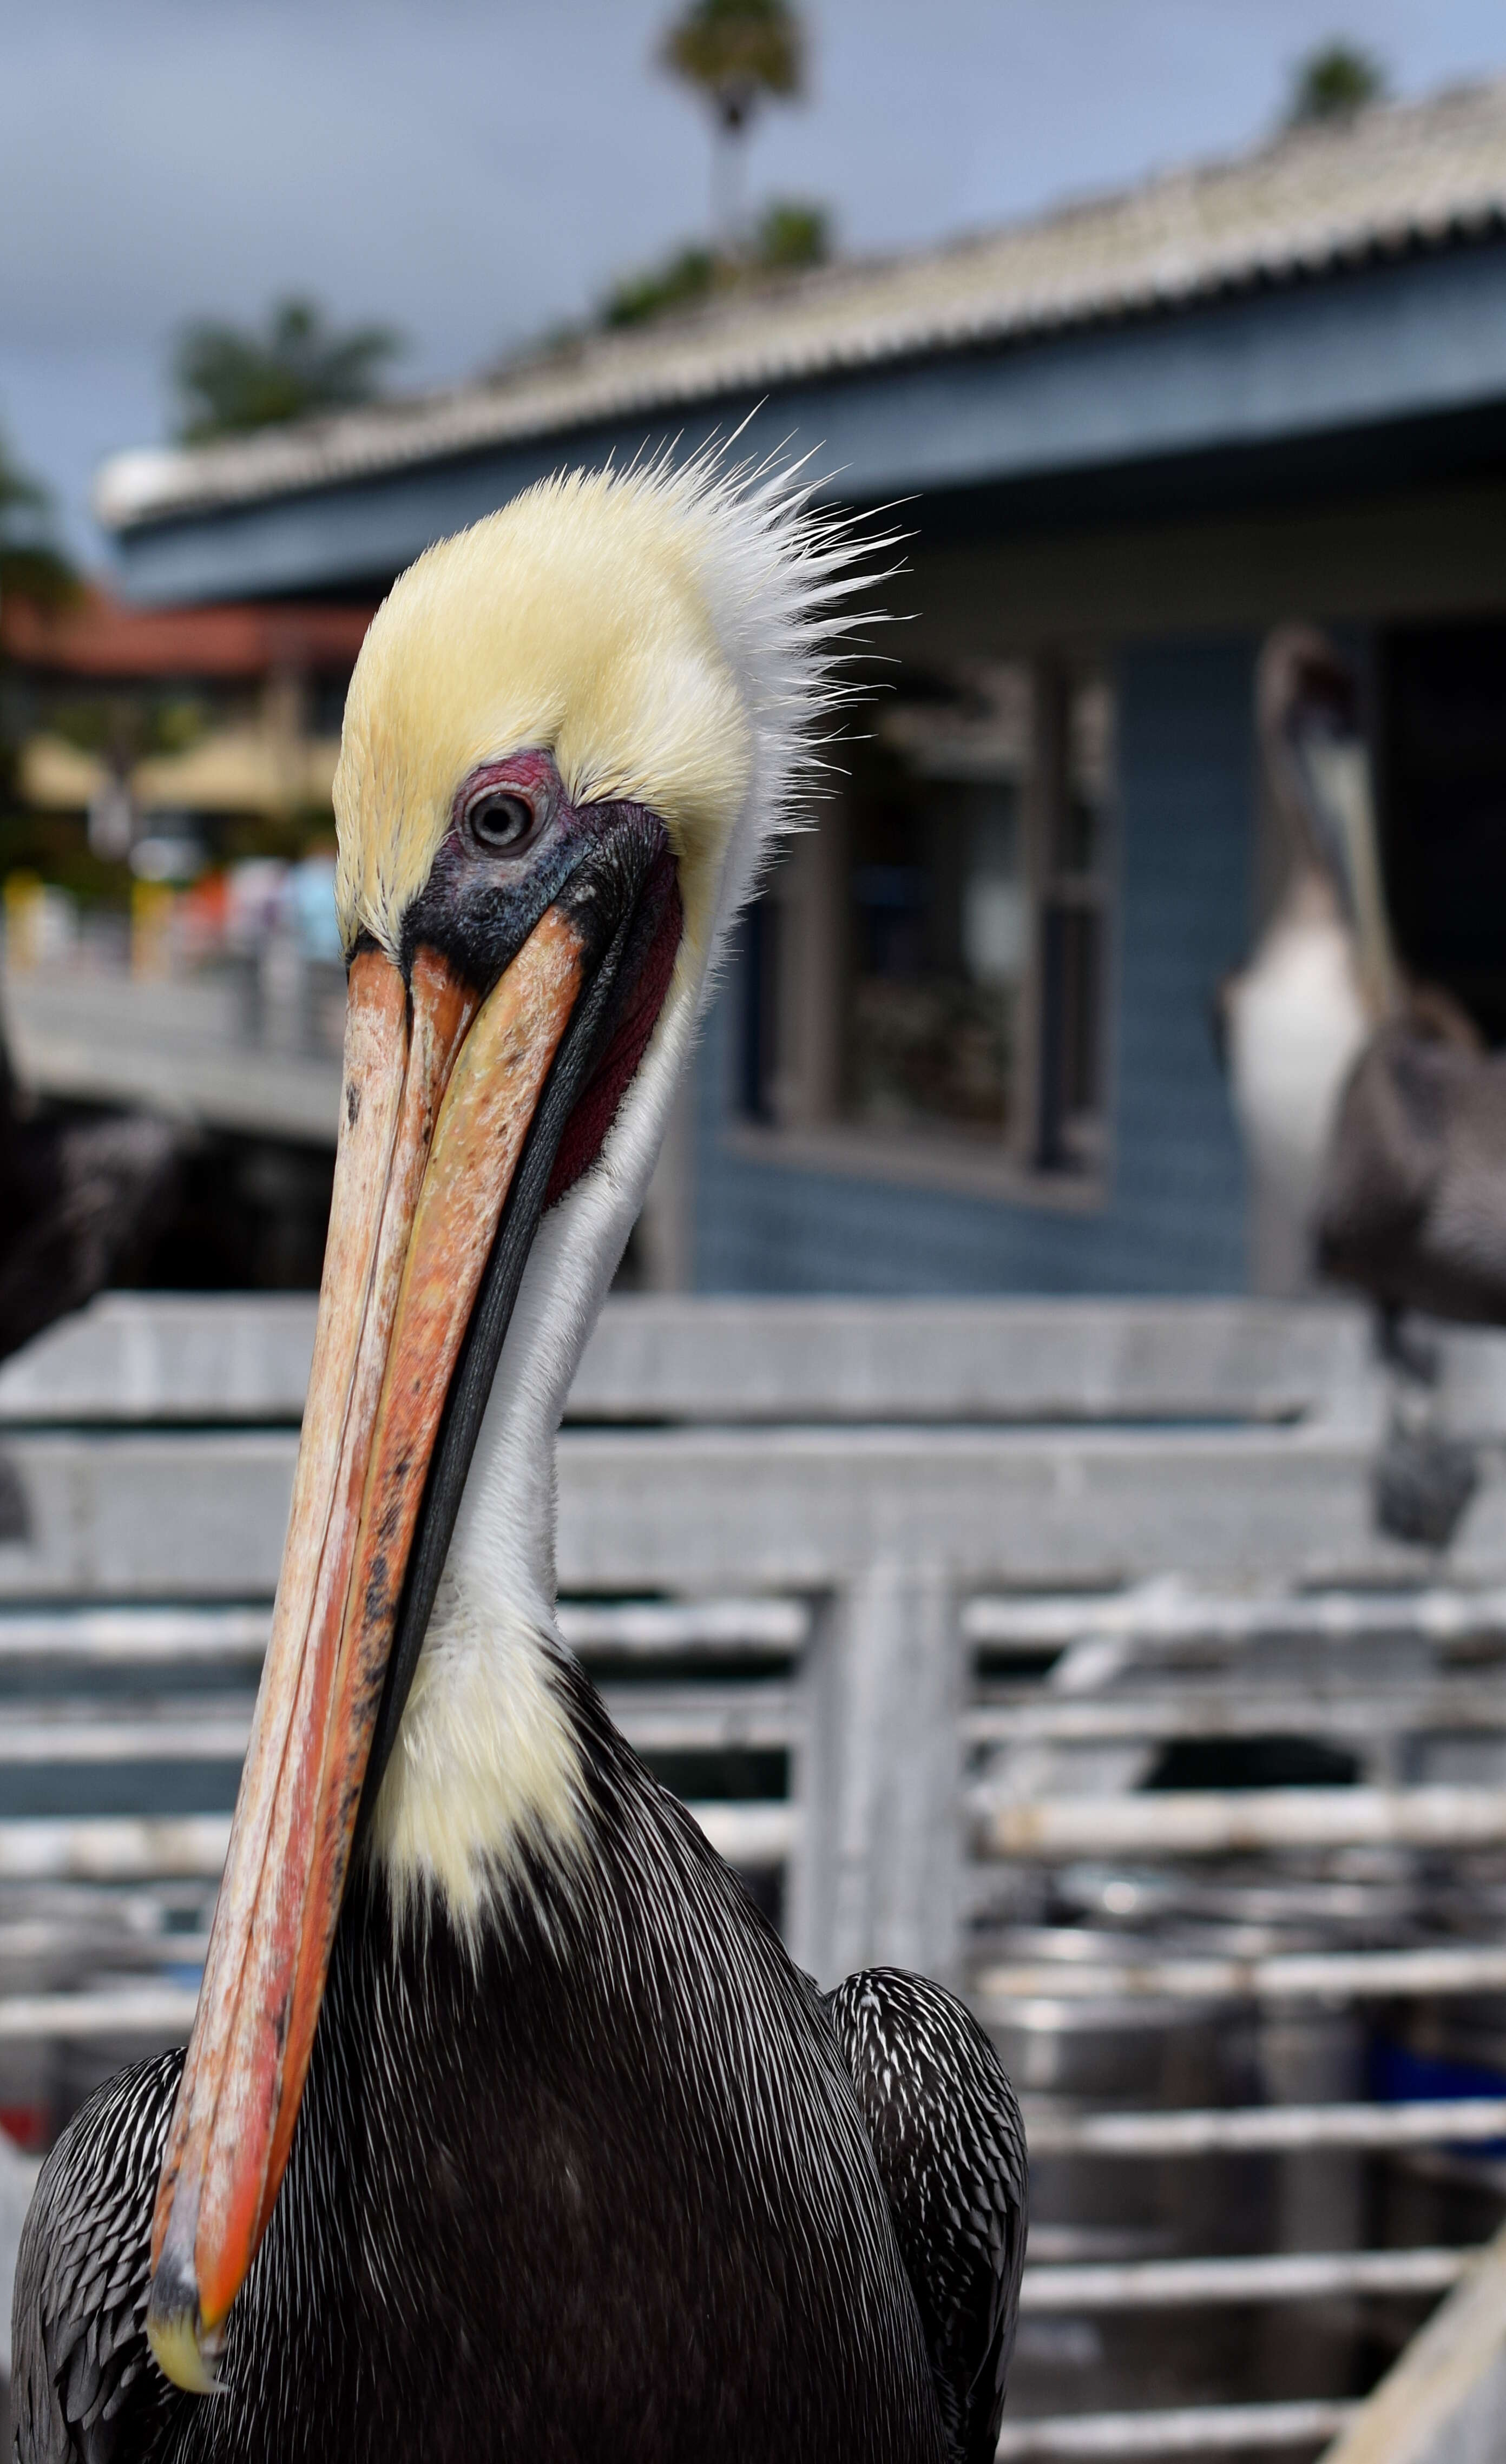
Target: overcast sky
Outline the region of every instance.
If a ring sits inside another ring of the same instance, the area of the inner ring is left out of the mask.
[[[652,64],[665,0],[0,0],[0,418],[24,461],[52,484],[76,548],[99,555],[84,509],[91,467],[111,449],[162,437],[173,415],[165,377],[174,329],[196,313],[252,319],[290,289],[315,294],[340,320],[377,319],[400,325],[410,344],[400,377],[416,385],[464,374],[535,331],[586,311],[611,279],[706,226],[709,140],[699,114]],[[824,198],[844,246],[861,252],[920,242],[1260,138],[1275,121],[1295,59],[1336,29],[1369,45],[1406,96],[1506,67],[1506,8],[1495,0],[808,0],[813,89],[803,106],[769,110],[751,143],[749,192]]]

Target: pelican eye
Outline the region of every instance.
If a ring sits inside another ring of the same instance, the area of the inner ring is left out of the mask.
[[[518,793],[490,788],[476,796],[466,807],[465,820],[476,844],[491,852],[513,854],[520,852],[535,836],[539,822],[531,803]]]

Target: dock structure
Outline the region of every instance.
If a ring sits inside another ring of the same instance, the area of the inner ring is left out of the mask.
[[[1480,1491],[1446,1560],[1377,1535],[1370,1486],[1388,1397],[1357,1312],[1258,1303],[825,1303],[616,1299],[587,1350],[559,1441],[561,1621],[619,1719],[825,1983],[871,1961],[920,1967],[962,1987],[996,2035],[1024,2100],[1032,2141],[1034,2222],[1005,2457],[1341,2453],[1346,2464],[1462,2458],[1506,2336],[1506,2277],[1493,2241],[1506,2209],[1506,1343],[1448,1337],[1441,1390],[1451,1427],[1481,1448]],[[117,1295],[56,1327],[0,1374],[0,2110],[34,2145],[120,2060],[187,2032],[271,1607],[313,1333],[311,1299]]]
[[[341,1075],[338,1040],[321,1050],[313,1037],[288,1037],[279,1043],[247,1031],[243,984],[233,973],[139,980],[121,971],[77,964],[7,973],[4,1006],[18,1073],[31,1093],[51,1101],[144,1108],[207,1130],[333,1149],[338,1126]]]

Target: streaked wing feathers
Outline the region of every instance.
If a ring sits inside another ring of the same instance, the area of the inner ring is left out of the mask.
[[[149,2464],[187,2399],[161,2375],[145,2342],[144,2324],[148,2286],[150,2232],[157,2178],[184,2054],[178,2049],[129,2068],[104,2084],[77,2114],[45,2161],[24,2227],[17,2258],[12,2324],[12,2399],[17,2464]]]
[[[857,1973],[825,1999],[868,2123],[901,2251],[919,2308],[944,2421],[958,2464],[993,2464],[1013,2342],[1028,2220],[1028,2176],[1024,2129],[1012,2090],[989,2040],[961,2001],[925,1978],[878,1968]]]

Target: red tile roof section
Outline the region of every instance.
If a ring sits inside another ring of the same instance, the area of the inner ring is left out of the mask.
[[[0,605],[0,651],[16,665],[45,672],[122,682],[166,678],[191,680],[253,679],[277,671],[345,671],[352,665],[374,610],[369,606],[273,604],[228,605],[162,612],[129,608],[93,585],[74,604],[52,611],[11,595]]]

